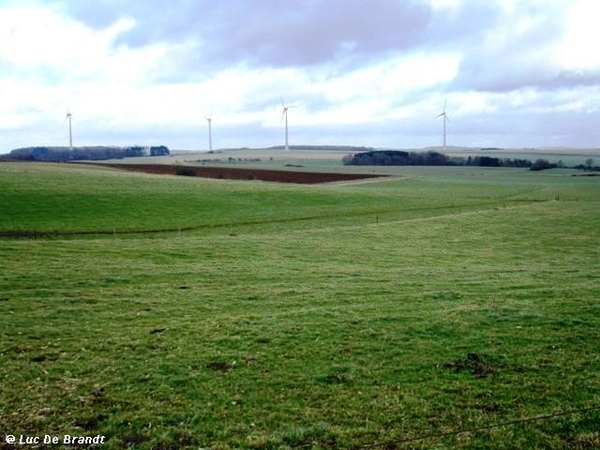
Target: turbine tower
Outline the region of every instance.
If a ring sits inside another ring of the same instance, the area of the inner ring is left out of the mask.
[[[213,151],[212,150],[212,113],[206,118],[208,125],[208,136],[209,152]]]
[[[69,146],[71,150],[73,149],[72,132],[72,113],[68,112],[66,116],[65,121],[68,120],[69,124]]]
[[[289,150],[288,135],[288,109],[294,107],[294,105],[292,105],[286,106],[282,98],[281,97],[281,102],[283,109],[281,120],[283,120],[283,119],[285,115],[285,150],[287,151]]]
[[[442,116],[443,120],[443,150],[445,153],[446,149],[446,122],[449,121],[446,111],[447,99],[444,104],[443,112],[434,118],[436,119]]]

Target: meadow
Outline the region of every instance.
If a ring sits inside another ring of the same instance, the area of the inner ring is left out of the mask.
[[[91,166],[0,162],[0,448],[15,448],[3,443],[6,435],[106,436],[102,449],[235,449],[428,449],[599,448],[600,442],[600,177],[571,177],[574,171],[435,167],[386,168],[392,180],[310,186],[141,174]]]

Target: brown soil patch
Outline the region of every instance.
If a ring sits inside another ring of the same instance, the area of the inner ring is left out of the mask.
[[[214,371],[227,372],[233,369],[235,365],[234,363],[225,362],[221,361],[212,361],[207,364],[207,368],[208,368]]]
[[[468,353],[467,358],[463,360],[459,359],[453,361],[449,363],[445,363],[442,367],[453,370],[456,372],[467,371],[479,378],[484,378],[494,374],[504,367],[504,364],[492,364],[485,362],[481,356],[475,353]]]
[[[101,165],[118,169],[155,174],[188,176],[217,179],[254,180],[302,184],[314,184],[349,181],[385,177],[384,175],[353,174],[343,173],[326,173],[244,168],[215,167],[149,164],[112,164],[101,164]]]

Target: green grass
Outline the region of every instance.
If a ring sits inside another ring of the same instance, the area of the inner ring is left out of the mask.
[[[563,170],[538,173],[512,169],[428,168],[397,169],[398,180],[344,185],[303,186],[152,176],[65,165],[1,164],[0,169],[0,231],[55,232],[41,239],[3,237],[0,242],[0,434],[107,435],[106,448],[349,448],[593,448],[600,445],[600,276],[600,179],[573,177]]]

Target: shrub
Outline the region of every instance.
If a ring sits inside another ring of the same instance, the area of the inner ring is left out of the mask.
[[[557,167],[557,165],[550,162],[542,158],[538,159],[531,165],[530,170],[534,171],[538,171]]]

